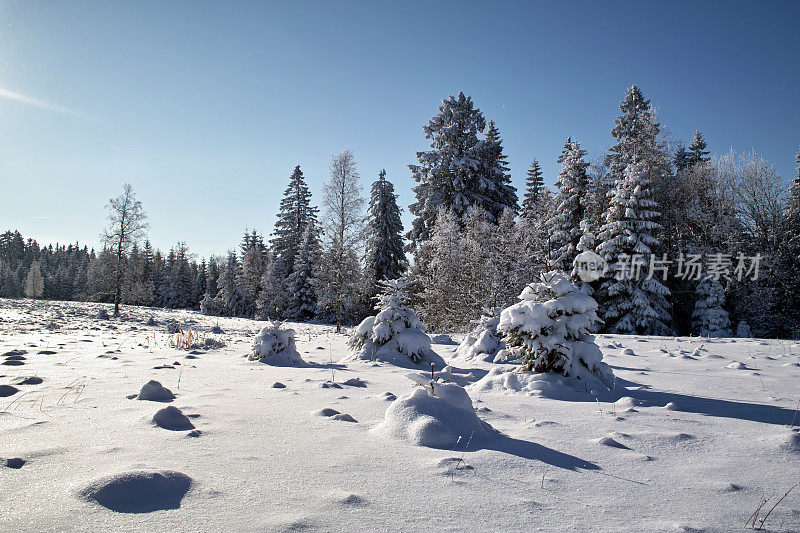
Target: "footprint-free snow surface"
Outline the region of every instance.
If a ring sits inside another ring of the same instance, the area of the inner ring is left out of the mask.
[[[794,341],[667,338],[599,335],[596,340],[617,379],[612,391],[573,390],[529,385],[553,380],[486,374],[497,365],[480,361],[452,361],[460,336],[442,337],[431,346],[451,367],[437,375],[466,390],[480,420],[495,430],[476,437],[470,428],[451,427],[436,434],[455,441],[427,446],[393,425],[393,431],[376,430],[395,401],[407,401],[417,385],[406,377],[409,369],[370,361],[346,361],[346,338],[329,326],[289,323],[305,366],[271,366],[248,360],[254,338],[265,323],[246,319],[206,317],[191,311],[164,311],[123,307],[122,318],[98,318],[102,304],[0,300],[0,531],[442,531],[739,531],[764,497],[772,496],[768,508],[800,479],[800,345]],[[800,531],[800,487],[790,492],[772,512],[764,526],[770,531]],[[170,323],[216,341],[187,351],[170,347]],[[431,427],[424,415],[457,422],[446,410],[419,411],[408,419],[419,427]],[[389,416],[395,425],[405,418]]]

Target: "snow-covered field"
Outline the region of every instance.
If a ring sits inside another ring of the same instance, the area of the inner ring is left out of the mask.
[[[253,339],[263,323],[244,319],[209,318],[194,312],[125,308],[121,319],[99,319],[97,304],[0,300],[0,531],[263,531],[267,530],[380,531],[531,531],[578,530],[623,531],[740,531],[763,497],[771,497],[760,517],[800,479],[800,344],[785,341],[599,336],[597,341],[617,377],[613,392],[594,399],[585,392],[531,395],[523,391],[471,384],[495,366],[489,363],[452,364],[452,380],[466,388],[481,419],[498,431],[472,442],[467,433],[451,450],[416,446],[376,429],[395,396],[408,395],[414,385],[403,368],[364,361],[337,363],[347,355],[346,337],[323,325],[285,324],[297,330],[297,350],[308,366],[282,368],[247,359]],[[800,486],[774,509],[764,525],[771,531],[800,531]],[[187,350],[170,347],[170,320],[226,344],[223,348]],[[176,395],[173,401],[147,401],[135,397],[149,380],[156,380]],[[455,354],[456,344],[433,344],[433,349],[447,361]]]

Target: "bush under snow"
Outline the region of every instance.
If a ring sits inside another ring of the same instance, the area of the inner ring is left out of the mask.
[[[602,354],[590,333],[599,322],[596,312],[597,304],[593,298],[574,285],[566,274],[560,271],[552,271],[541,275],[541,281],[529,284],[518,297],[521,301],[502,311],[498,328],[509,352],[521,361],[520,371],[551,372],[563,375],[571,380],[593,381],[596,377],[608,387],[614,378],[609,366],[602,362]]]
[[[505,344],[502,341],[501,335],[497,332],[497,327],[500,321],[500,315],[503,308],[496,307],[485,310],[483,315],[476,321],[472,322],[477,325],[464,339],[456,350],[456,358],[463,361],[471,361],[476,359],[484,361],[493,362],[499,351],[505,348]]]
[[[451,450],[457,447],[465,450],[467,443],[477,443],[499,435],[492,427],[477,416],[471,399],[465,389],[453,383],[441,383],[430,380],[430,375],[407,375],[418,384],[413,391],[398,398],[387,408],[383,422],[376,427],[374,431],[417,445]]]
[[[430,337],[425,333],[425,328],[414,311],[407,306],[406,282],[399,280],[384,281],[385,291],[379,298],[379,306],[381,310],[376,316],[368,317],[357,326],[348,342],[352,353],[343,359],[343,362],[358,360],[383,361],[406,367],[426,362],[440,368],[444,367],[444,360],[432,350]]]
[[[263,327],[254,340],[252,351],[249,357],[250,360],[258,360],[264,363],[277,366],[301,365],[305,364],[296,349],[294,330],[288,329],[281,329],[279,324],[270,322],[267,326]]]

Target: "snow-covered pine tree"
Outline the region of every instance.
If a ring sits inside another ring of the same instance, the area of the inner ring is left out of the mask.
[[[285,276],[284,265],[270,256],[261,280],[261,291],[258,296],[256,303],[256,315],[258,318],[281,319],[285,316],[289,295],[287,290],[288,280]]]
[[[311,205],[311,194],[299,165],[294,170],[290,178],[290,182],[285,191],[281,201],[273,235],[270,241],[272,251],[275,261],[282,264],[281,268],[286,277],[293,272],[295,258],[307,224],[317,221],[318,208]]]
[[[485,210],[496,220],[506,207],[516,208],[516,193],[509,189],[510,185],[504,182],[505,176],[496,165],[490,169],[491,157],[498,157],[497,146],[489,146],[485,140],[479,140],[478,135],[486,128],[486,122],[480,110],[474,107],[472,99],[461,92],[456,96],[450,96],[442,102],[438,112],[423,129],[426,138],[431,140],[431,150],[416,153],[419,165],[408,165],[417,184],[413,189],[417,200],[408,208],[415,217],[408,235],[413,249],[431,237],[433,225],[440,209],[451,210],[459,221],[471,207],[477,207]]]
[[[709,154],[710,152],[706,150],[707,144],[703,137],[702,133],[696,130],[693,135],[687,154],[687,162],[690,167],[700,163],[706,162],[710,160]]]
[[[732,336],[731,325],[728,313],[724,308],[725,300],[724,290],[720,282],[712,277],[708,276],[699,282],[696,288],[696,301],[694,311],[692,315],[692,325],[694,332],[698,335],[708,337],[728,337]]]
[[[540,280],[526,286],[519,296],[520,301],[502,311],[497,329],[512,357],[521,361],[520,370],[530,372],[551,372],[561,374],[572,379],[586,381],[596,377],[608,386],[614,377],[609,366],[602,362],[602,354],[591,335],[600,321],[596,314],[597,304],[591,297],[578,289],[564,272],[552,271],[541,275]]]
[[[220,308],[224,316],[241,316],[244,312],[243,297],[240,289],[236,281],[239,275],[240,265],[235,252],[230,251],[225,265],[220,274],[218,281],[219,292],[216,298],[219,302]]]
[[[261,238],[254,229],[250,235],[246,231],[240,247],[241,251],[241,268],[238,275],[237,282],[243,297],[242,303],[245,315],[254,316],[256,309],[256,301],[261,289],[261,280],[265,271],[266,248]]]
[[[626,168],[621,180],[616,183],[610,206],[605,216],[606,222],[599,232],[597,251],[609,264],[608,278],[601,285],[603,319],[608,332],[638,334],[667,335],[671,333],[668,297],[671,292],[655,277],[648,277],[652,248],[658,245],[658,241],[653,235],[660,225],[654,220],[658,217],[657,206],[653,200],[645,163],[635,161]],[[639,258],[638,264],[634,256]]]
[[[312,319],[317,313],[317,275],[320,265],[321,251],[316,228],[314,222],[308,222],[294,264],[294,270],[287,280],[289,296],[286,317],[302,320]]]
[[[497,220],[506,209],[511,209],[515,214],[518,210],[518,199],[515,188],[511,183],[510,169],[508,165],[507,157],[504,153],[500,134],[493,120],[488,120],[486,136],[484,141],[486,156],[485,154],[486,179],[494,185],[488,190],[496,205],[501,206],[499,212],[492,212],[493,217]]]
[[[426,329],[415,313],[407,304],[409,299],[407,281],[403,279],[381,281],[382,290],[377,306],[379,313],[375,316],[368,317],[359,324],[347,344],[353,353],[342,361],[364,359],[390,362],[402,366],[409,366],[408,363],[419,364],[424,360],[441,368],[445,362],[432,350],[430,338],[426,333]]]
[[[526,183],[524,197],[521,207],[521,216],[530,220],[537,216],[537,210],[544,187],[543,173],[538,160],[534,158],[527,173]]]
[[[25,296],[29,298],[33,298],[37,299],[42,297],[44,290],[44,280],[41,272],[40,263],[37,261],[32,262],[27,274],[24,292]]]
[[[393,184],[385,178],[386,174],[385,170],[381,170],[377,181],[372,184],[370,202],[368,210],[366,264],[365,271],[371,286],[368,291],[373,295],[377,289],[377,283],[382,280],[397,279],[407,271],[408,264],[403,247],[403,241],[402,234],[403,228]]]
[[[572,138],[568,138],[558,162],[563,164],[556,183],[559,191],[557,197],[557,206],[554,216],[549,220],[548,225],[550,229],[550,248],[551,252],[549,260],[550,268],[570,272],[575,257],[578,253],[578,244],[583,234],[581,223],[586,217],[588,201],[588,180],[586,170],[588,165],[584,160],[585,151],[580,148],[580,144]]]

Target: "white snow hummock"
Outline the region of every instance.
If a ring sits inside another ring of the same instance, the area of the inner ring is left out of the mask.
[[[541,281],[529,284],[518,297],[521,301],[502,311],[498,328],[509,351],[522,362],[520,370],[539,373],[552,372],[563,375],[572,382],[581,381],[590,383],[599,380],[608,387],[613,381],[613,374],[609,366],[602,362],[602,353],[590,333],[599,321],[596,314],[597,304],[594,299],[580,290],[571,282],[566,274],[560,271],[552,271],[541,276]],[[581,384],[580,389],[586,389],[586,385]]]
[[[295,334],[294,330],[288,329],[281,329],[279,324],[270,322],[267,326],[264,326],[254,339],[252,351],[249,357],[250,360],[258,360],[263,363],[276,366],[281,366],[304,365],[305,363],[297,351],[295,343]]]
[[[85,499],[93,501],[113,511],[124,513],[142,513],[179,508],[182,500],[192,486],[193,480],[188,476],[179,472],[167,470],[156,471],[136,470],[112,475],[98,479],[79,491],[79,495]]]
[[[414,368],[424,361],[438,368],[445,367],[444,360],[431,349],[431,338],[425,333],[426,329],[413,310],[405,304],[407,299],[406,282],[399,280],[384,281],[385,292],[379,298],[380,311],[376,316],[368,317],[357,326],[348,342],[351,352],[342,362],[361,360],[389,362],[398,366]]]
[[[415,445],[445,449],[453,449],[458,445],[464,448],[468,442],[477,443],[488,438],[496,437],[500,434],[477,416],[471,400],[465,389],[453,383],[441,383],[428,380],[422,375],[413,375],[417,386],[409,393],[400,396],[387,408],[383,422],[374,428],[374,432],[388,435]]]
[[[466,362],[474,360],[493,362],[499,351],[506,348],[497,329],[500,319],[502,308],[496,307],[484,309],[483,314],[479,319],[472,322],[477,325],[464,339],[456,350],[456,359]]]

